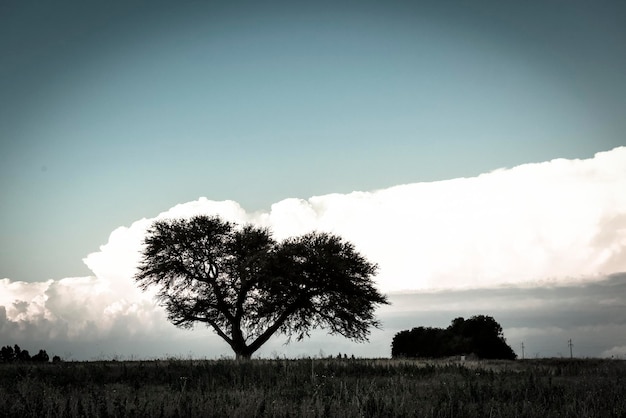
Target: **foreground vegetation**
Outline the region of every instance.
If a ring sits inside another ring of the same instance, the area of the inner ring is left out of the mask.
[[[626,362],[619,360],[575,360],[564,359],[509,361],[451,361],[315,359],[236,361],[229,360],[201,361],[180,360],[124,362],[76,362],[37,364],[0,364],[0,416],[9,417],[137,416],[154,417],[186,416],[301,417],[423,416],[428,417],[626,417],[626,398],[623,388],[626,381]]]

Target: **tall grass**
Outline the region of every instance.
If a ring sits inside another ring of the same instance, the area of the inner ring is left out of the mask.
[[[204,416],[227,417],[365,417],[371,416],[476,417],[626,417],[626,400],[622,386],[626,372],[626,362],[605,360],[541,360],[506,362],[448,362],[400,360],[368,360],[285,359],[236,362],[230,360],[200,361],[178,360],[160,361],[65,363],[57,364],[0,364],[0,417],[71,417],[78,416],[125,417],[129,416],[152,417]]]

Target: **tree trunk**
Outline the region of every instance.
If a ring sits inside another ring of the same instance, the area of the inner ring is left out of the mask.
[[[238,361],[243,361],[250,360],[251,356],[251,354],[249,353],[243,352],[235,352],[237,362]]]
[[[235,354],[237,360],[250,360],[251,356],[256,350],[252,349],[246,345],[244,341],[238,341],[240,342],[231,344],[231,348],[232,348]]]

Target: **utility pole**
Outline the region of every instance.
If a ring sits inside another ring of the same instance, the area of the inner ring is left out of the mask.
[[[569,339],[568,342],[568,344],[570,352],[570,359],[574,358],[573,357],[573,353],[572,348],[573,348],[573,344],[571,339]]]
[[[524,358],[524,342],[521,343],[522,357],[522,361]]]

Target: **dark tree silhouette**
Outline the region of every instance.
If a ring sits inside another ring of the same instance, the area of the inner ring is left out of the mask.
[[[31,361],[31,357],[29,351],[27,350],[20,350],[19,352],[16,350],[15,349],[16,355],[16,359],[17,361],[26,362]]]
[[[0,348],[0,362],[6,363],[17,362],[49,362],[49,357],[45,350],[39,350],[38,354],[31,357],[29,351],[21,349],[16,343],[12,348],[9,344]]]
[[[462,317],[454,320],[451,326],[455,335],[461,336],[466,345],[470,347],[472,352],[481,358],[490,359],[515,359],[516,355],[504,338],[502,328],[498,322],[492,317],[483,315],[478,315],[464,321]]]
[[[354,249],[353,245],[337,236],[325,233],[312,233],[278,242],[273,239],[269,230],[250,225],[240,227],[217,217],[197,216],[189,219],[163,220],[154,222],[147,231],[141,261],[135,279],[143,290],[155,285],[158,290],[158,299],[166,309],[170,321],[180,328],[191,328],[197,322],[205,323],[230,345],[238,358],[248,358],[277,332],[299,340],[309,335],[310,329],[327,328],[331,334],[338,334],[357,341],[365,341],[369,335],[369,328],[381,326],[374,316],[375,305],[388,303],[387,299],[374,288],[372,278],[377,268]]]
[[[502,328],[491,316],[479,315],[466,320],[461,317],[454,319],[447,329],[419,327],[397,333],[392,342],[392,357],[428,357],[435,358],[466,354],[472,354],[485,359],[516,359],[516,355],[503,337]]]
[[[46,351],[47,350],[40,349],[38,353],[38,354],[35,355],[31,357],[31,360],[35,362],[49,362],[49,356]]]
[[[15,360],[15,353],[14,348],[9,345],[5,346],[3,346],[0,350],[0,358],[2,361],[7,363],[12,362]]]

